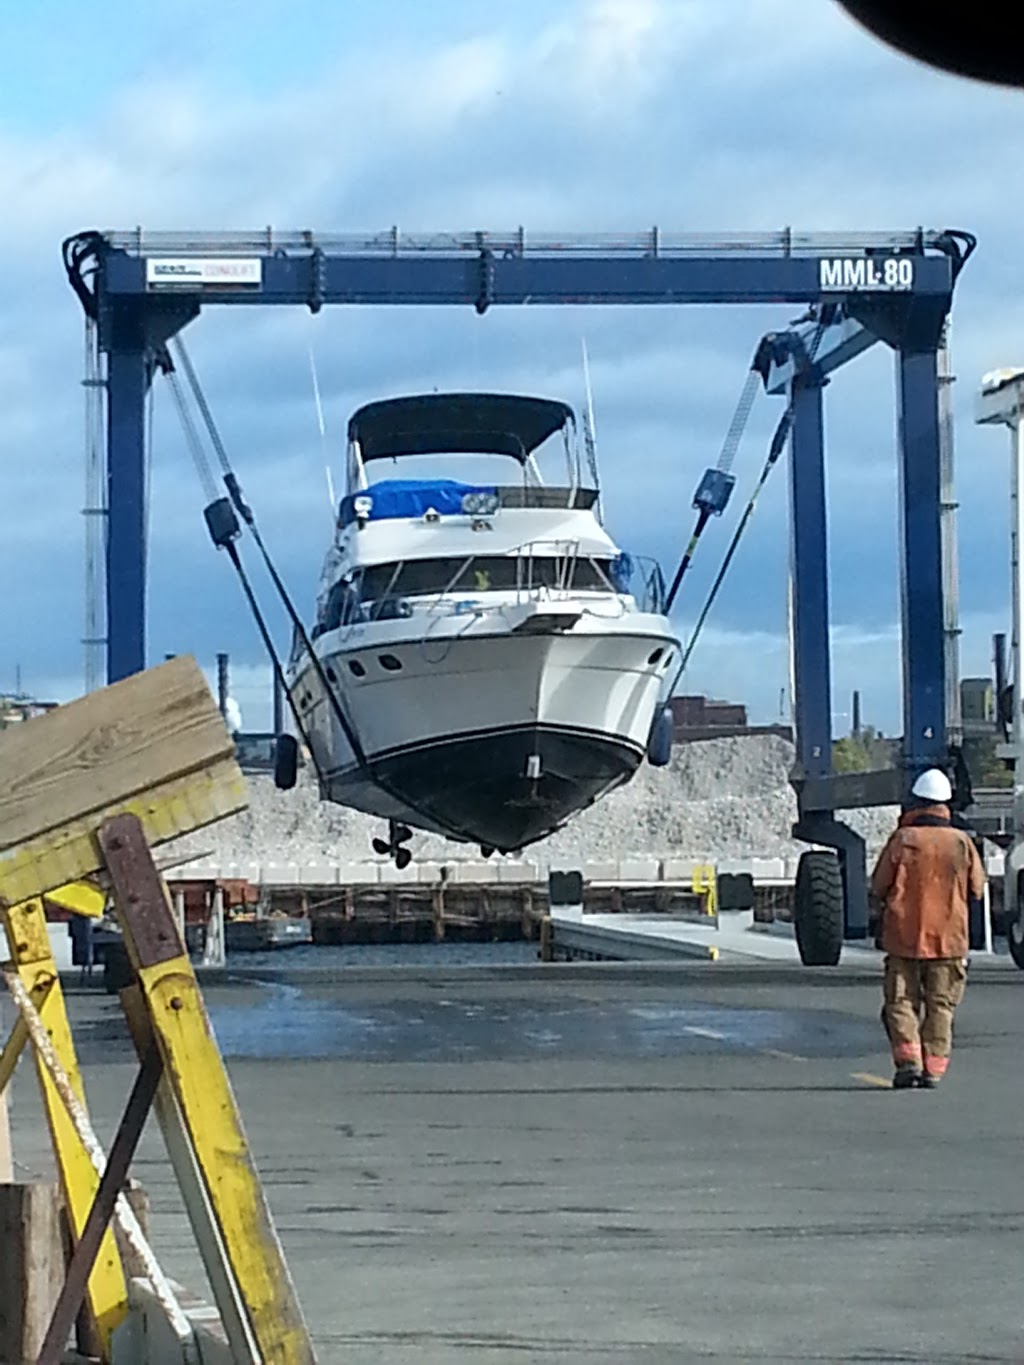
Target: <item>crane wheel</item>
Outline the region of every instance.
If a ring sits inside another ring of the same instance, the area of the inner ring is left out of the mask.
[[[838,858],[831,852],[809,851],[802,854],[799,862],[794,895],[793,917],[796,940],[802,963],[809,966],[836,966],[839,962],[844,938],[845,897],[842,876]]]

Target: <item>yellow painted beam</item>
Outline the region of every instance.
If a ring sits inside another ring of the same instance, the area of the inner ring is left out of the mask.
[[[85,1107],[85,1096],[56,965],[53,958],[41,900],[33,900],[7,907],[0,901],[0,918],[6,931],[13,968],[31,996],[79,1102]],[[44,1062],[37,1055],[35,1061],[55,1157],[74,1236],[79,1237],[99,1187],[98,1175],[75,1130],[65,1106]],[[112,1230],[107,1230],[88,1284],[87,1301],[97,1330],[104,1361],[109,1359],[111,1334],[128,1314],[128,1299],[125,1277]]]
[[[106,903],[106,893],[93,883],[82,881],[75,881],[46,892],[46,900],[60,907],[87,918],[97,918],[102,916]]]
[[[265,1365],[314,1365],[315,1355],[263,1191],[223,1061],[218,1050],[190,960],[186,954],[139,969],[139,980],[170,1083],[221,1235],[225,1254],[247,1313],[253,1338]],[[126,937],[130,936],[130,924],[125,922]]]
[[[219,760],[201,772],[188,774],[117,803],[109,810],[130,813],[139,817],[148,842],[154,846],[194,831],[244,809],[248,803],[245,781],[234,758]],[[58,832],[0,851],[0,898],[15,904],[101,872],[104,861],[95,837],[103,816],[89,815],[64,825]]]

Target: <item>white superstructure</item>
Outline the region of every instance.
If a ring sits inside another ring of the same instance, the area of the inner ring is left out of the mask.
[[[435,394],[370,404],[349,421],[348,483],[323,571],[313,638],[319,669],[299,646],[293,652],[288,681],[329,799],[404,824],[502,851],[514,851],[552,832],[587,805],[630,778],[646,754],[679,657],[679,645],[661,611],[661,572],[623,556],[598,519],[596,487],[583,487],[574,415],[568,406],[551,400],[488,394]],[[501,466],[515,471],[515,482],[469,482],[434,478],[369,480],[376,461],[419,455],[504,457]],[[566,481],[555,488],[541,482],[537,448],[562,437]]]

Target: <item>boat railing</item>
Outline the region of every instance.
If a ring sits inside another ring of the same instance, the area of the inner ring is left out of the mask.
[[[356,581],[336,597],[336,605],[317,626],[316,635],[335,628],[424,615],[447,616],[479,610],[488,600],[493,606],[581,597],[617,598],[625,609],[627,598],[642,612],[662,613],[666,589],[659,564],[651,558],[623,553],[613,556],[596,556],[581,550],[579,539],[549,540],[526,542],[512,555],[474,554],[450,560],[442,577],[431,584],[428,567],[437,561],[401,560],[381,568],[372,581],[372,596],[367,593],[370,581]]]

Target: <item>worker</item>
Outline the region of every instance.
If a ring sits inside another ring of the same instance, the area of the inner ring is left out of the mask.
[[[950,808],[952,792],[948,777],[939,769],[928,769],[914,782],[911,802],[881,854],[872,875],[871,889],[881,906],[880,942],[885,954],[883,1019],[895,1063],[894,1088],[934,1088],[945,1074],[951,1051],[953,1018],[965,991],[969,942],[969,899],[983,896],[986,875],[971,836],[953,826]]]

